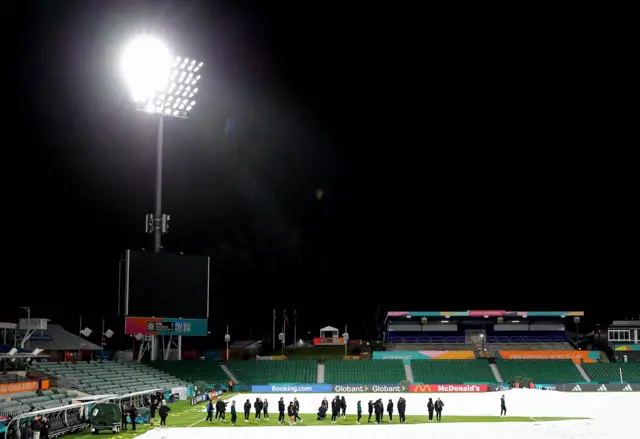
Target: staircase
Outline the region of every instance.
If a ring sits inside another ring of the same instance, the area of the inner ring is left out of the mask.
[[[320,384],[324,384],[325,374],[325,367],[324,363],[318,363],[317,366],[317,383]]]
[[[498,383],[503,383],[503,378],[502,380],[501,374],[499,370],[497,364],[496,366],[495,362],[490,362],[490,364],[489,364],[495,378]]]
[[[591,380],[590,378],[585,371],[581,364],[575,364],[576,367],[586,382],[591,382]]]
[[[410,383],[413,383],[414,382],[414,378],[410,362],[406,362],[404,365],[405,372],[407,379]]]
[[[239,383],[239,382],[235,376],[228,368],[224,363],[221,367],[233,383]]]

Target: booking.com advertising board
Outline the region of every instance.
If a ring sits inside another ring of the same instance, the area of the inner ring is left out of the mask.
[[[486,384],[412,384],[408,386],[397,384],[293,384],[289,385],[281,384],[274,384],[270,385],[256,385],[252,386],[252,393],[336,393],[340,394],[345,393],[447,393],[476,393],[489,391],[489,386]]]
[[[208,332],[207,325],[207,319],[194,319],[162,318],[131,317],[126,317],[125,326],[125,334],[130,335],[135,335],[139,334],[143,335],[192,336],[207,336]]]

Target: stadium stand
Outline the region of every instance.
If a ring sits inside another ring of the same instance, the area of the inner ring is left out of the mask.
[[[335,384],[370,384],[374,383],[387,384],[399,383],[407,379],[402,359],[401,360],[367,361],[341,360],[327,360],[325,363],[325,382]]]
[[[81,363],[37,363],[32,366],[33,370],[47,375],[52,378],[65,381],[75,388],[90,395],[110,393],[123,394],[155,388],[169,389],[190,384],[181,379],[143,364],[132,363],[99,362]]]
[[[497,383],[487,360],[481,359],[476,360],[412,360],[411,365],[415,382],[424,383],[438,383],[442,384],[449,383],[475,382],[488,383]]]
[[[527,360],[501,360],[497,359],[495,360],[504,382],[509,382],[516,381],[521,378],[529,378],[538,383],[555,383],[578,382],[583,382],[584,379],[574,364],[571,360],[539,360],[535,359]]]
[[[14,393],[6,395],[7,399],[0,398],[0,416],[6,417],[11,416],[13,417],[31,411],[33,407],[37,410],[42,409],[50,409],[69,404],[78,393],[74,391],[64,390],[46,390],[46,391]]]
[[[230,380],[225,371],[221,368],[221,364],[213,361],[158,361],[150,364],[152,367],[192,383],[199,381],[203,381],[211,385],[224,385]]]
[[[262,384],[271,382],[276,383],[315,383],[317,379],[317,362],[314,360],[299,360],[291,361],[285,360],[279,361],[257,360],[255,361],[232,361],[227,363],[227,367],[240,383],[247,384]]]
[[[620,382],[620,369],[622,369],[622,373],[623,381],[628,382],[635,382],[640,383],[640,363],[590,363],[581,365],[592,381],[601,382]]]

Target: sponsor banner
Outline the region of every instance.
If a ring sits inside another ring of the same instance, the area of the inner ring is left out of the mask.
[[[315,345],[327,346],[336,345],[342,346],[346,343],[344,343],[344,338],[340,337],[333,337],[331,338],[314,338],[313,340]]]
[[[459,351],[373,351],[373,360],[387,360],[391,359],[402,360],[422,360],[426,359],[439,360],[446,360],[475,359],[476,357],[473,351],[466,351],[463,350]]]
[[[337,393],[400,393],[407,392],[408,388],[402,385],[386,384],[334,384],[332,387],[332,392]]]
[[[342,358],[345,360],[361,360],[361,356],[357,355],[349,355]]]
[[[616,345],[615,350],[618,351],[640,351],[640,345]]]
[[[288,358],[285,356],[256,356],[256,360],[285,360]]]
[[[562,385],[562,391],[581,392],[612,392],[629,391],[633,391],[640,392],[640,383],[624,384],[614,383],[612,384],[566,384]]]
[[[207,323],[207,319],[193,319],[161,318],[130,317],[126,317],[125,324],[125,333],[128,335],[135,335],[140,334],[145,335],[202,336],[208,335]]]
[[[251,391],[254,393],[332,393],[332,385],[328,384],[301,384],[299,385],[255,385],[251,386]]]
[[[571,359],[575,364],[588,363],[596,363],[600,357],[600,351],[592,351],[544,350],[514,350],[502,351],[502,350],[498,352],[502,359]]]
[[[4,384],[0,384],[0,394],[16,393],[21,392],[35,391],[38,390],[38,381],[32,381],[30,382],[24,382]]]
[[[489,389],[489,385],[485,384],[411,384],[408,392],[415,393],[464,393],[462,392],[472,393],[487,392]]]

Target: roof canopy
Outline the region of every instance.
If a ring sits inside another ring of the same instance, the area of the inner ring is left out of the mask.
[[[340,331],[336,328],[329,326],[328,326],[321,329],[320,328],[320,332],[338,332]]]
[[[410,318],[417,317],[493,317],[518,317],[522,318],[531,317],[565,317],[584,316],[584,311],[516,311],[494,310],[470,310],[466,311],[432,311],[424,312],[412,311],[396,312],[392,311],[387,313],[387,318],[400,317]]]

